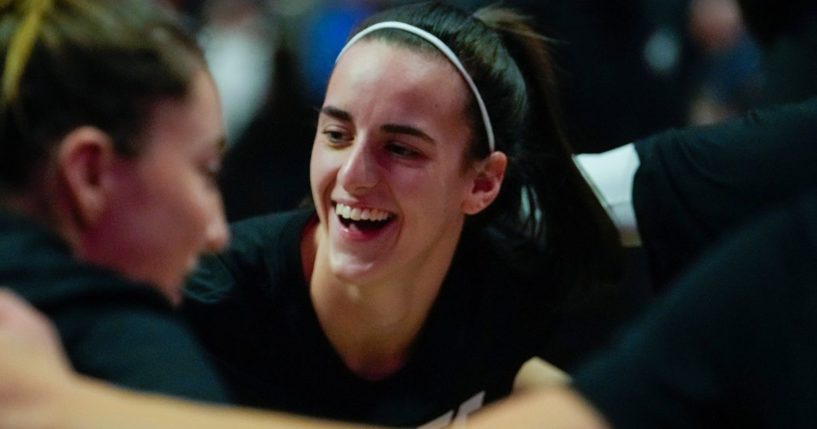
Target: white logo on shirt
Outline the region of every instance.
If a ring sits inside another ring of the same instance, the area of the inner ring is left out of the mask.
[[[466,421],[469,414],[471,414],[483,406],[485,391],[481,391],[465,401],[460,405],[456,413],[456,419],[455,417],[454,410],[449,411],[441,416],[417,428],[418,429],[441,429],[449,426],[450,425],[454,428],[462,426]]]

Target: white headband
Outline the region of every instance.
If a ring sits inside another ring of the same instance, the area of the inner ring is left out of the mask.
[[[495,150],[494,134],[490,119],[485,105],[479,91],[468,73],[456,55],[442,40],[430,33],[422,29],[405,23],[394,21],[387,21],[374,24],[362,30],[350,39],[337,56],[336,63],[347,49],[363,37],[368,34],[381,29],[396,29],[405,31],[416,35],[431,43],[448,58],[451,63],[456,67],[470,88],[476,100],[481,113],[488,141],[488,145],[491,152]]]

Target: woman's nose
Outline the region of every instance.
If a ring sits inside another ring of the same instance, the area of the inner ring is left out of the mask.
[[[376,186],[380,179],[379,167],[376,161],[376,157],[373,152],[374,148],[370,145],[364,143],[353,146],[339,172],[339,182],[344,189],[352,195],[359,194],[368,190]]]

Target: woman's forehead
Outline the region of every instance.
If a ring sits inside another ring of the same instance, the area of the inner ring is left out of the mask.
[[[449,75],[454,75],[458,73],[454,67],[443,56],[431,51],[427,51],[414,46],[410,46],[378,39],[363,39],[352,46],[337,60],[333,75],[343,71],[347,72],[351,70],[357,72],[369,71],[377,73],[382,72],[398,73],[404,77],[423,77],[426,73]]]
[[[388,43],[378,40],[362,40],[354,45],[340,58],[330,79],[327,91],[327,102],[338,96],[347,97],[349,101],[360,99],[374,91],[379,97],[396,97],[407,100],[424,101],[443,108],[461,107],[467,88],[456,69],[443,58],[409,47]]]

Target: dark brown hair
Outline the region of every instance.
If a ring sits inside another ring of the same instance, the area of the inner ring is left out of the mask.
[[[366,20],[357,31],[381,21],[400,21],[423,29],[437,36],[455,52],[475,83],[485,103],[493,125],[497,150],[506,153],[509,162],[500,195],[488,209],[468,221],[467,229],[494,223],[544,246],[549,263],[565,286],[580,286],[615,281],[619,276],[621,252],[617,230],[573,163],[572,150],[563,135],[555,99],[554,71],[544,38],[533,29],[526,18],[513,10],[495,7],[483,8],[472,15],[456,7],[437,2],[425,2],[389,9]],[[369,34],[364,38],[380,40],[442,56],[431,44],[413,34],[399,30],[383,29]],[[467,110],[474,138],[469,149],[473,158],[480,159],[489,155],[487,140],[477,104],[473,96]]]
[[[0,193],[23,191],[63,135],[76,127],[86,125],[97,127],[110,135],[118,153],[128,155],[140,153],[139,136],[152,104],[162,98],[180,98],[186,95],[195,70],[204,64],[202,55],[194,40],[180,24],[178,17],[155,1],[140,0],[0,0],[0,50],[4,61],[0,107]]]

